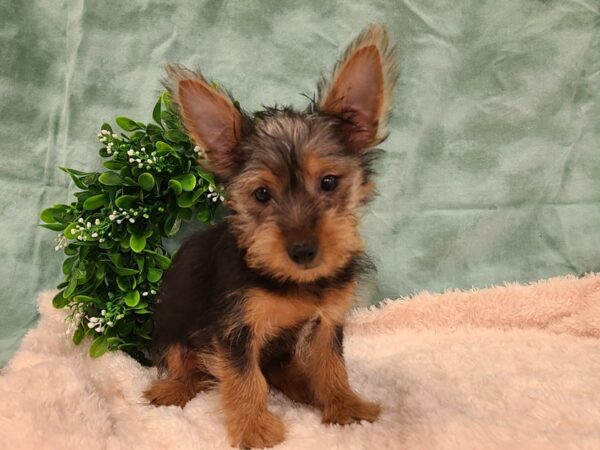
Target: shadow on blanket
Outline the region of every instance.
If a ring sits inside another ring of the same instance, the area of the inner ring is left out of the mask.
[[[409,299],[387,300],[378,308],[355,310],[349,320],[345,350],[352,385],[367,397],[380,401],[384,408],[381,419],[373,424],[359,424],[346,427],[321,425],[317,411],[295,404],[276,392],[270,396],[270,406],[288,424],[288,438],[278,449],[343,449],[600,448],[600,274],[579,279],[568,277],[551,279],[528,286],[512,285],[470,292],[424,293]],[[218,407],[217,392],[200,393],[184,410],[174,407],[153,408],[142,403],[141,393],[155,375],[154,369],[145,369],[124,354],[112,353],[95,360],[88,358],[86,346],[74,347],[65,332],[64,312],[51,307],[52,292],[39,295],[40,323],[30,332],[0,378],[0,448],[103,449],[217,449],[228,448],[226,434]]]

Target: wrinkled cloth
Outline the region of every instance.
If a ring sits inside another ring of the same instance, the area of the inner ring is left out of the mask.
[[[476,291],[450,292],[439,295],[422,293],[412,298],[386,301],[378,308],[361,308],[352,313],[346,328],[344,351],[351,384],[362,396],[382,404],[382,415],[373,425],[365,422],[344,427],[322,425],[318,410],[292,402],[278,392],[270,393],[269,407],[284,420],[288,431],[287,440],[276,449],[420,450],[439,449],[600,449],[600,274],[579,279],[572,277],[555,278],[528,286],[514,285]],[[0,379],[0,448],[17,450],[42,449],[230,449],[217,389],[199,394],[182,409],[176,406],[154,407],[143,401],[142,394],[156,376],[156,370],[144,368],[124,353],[111,353],[94,360],[87,356],[88,341],[76,348],[66,334],[65,311],[51,308],[52,292],[38,297],[41,321],[26,337]]]
[[[388,152],[379,165],[379,196],[367,210],[363,228],[368,249],[379,270],[366,292],[366,302],[428,290],[481,287],[505,281],[529,281],[549,276],[600,270],[600,5],[597,0],[459,0],[449,3],[438,0],[306,1],[175,1],[142,0],[97,2],[42,0],[0,2],[0,276],[0,365],[11,355],[25,331],[36,322],[35,293],[60,283],[62,254],[53,252],[53,232],[36,227],[41,208],[72,201],[74,188],[67,175],[55,169],[60,164],[88,171],[102,167],[96,137],[100,124],[121,114],[145,121],[149,119],[167,60],[202,68],[206,75],[228,88],[247,110],[266,105],[290,103],[303,108],[309,101],[299,93],[313,94],[319,75],[328,73],[346,45],[369,22],[384,22],[398,46],[400,69],[389,139],[381,146]]]

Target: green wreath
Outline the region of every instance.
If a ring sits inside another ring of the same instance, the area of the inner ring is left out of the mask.
[[[86,336],[93,339],[88,353],[95,358],[110,350],[123,350],[142,363],[147,363],[146,352],[152,329],[152,305],[165,271],[170,265],[171,259],[162,239],[176,235],[183,221],[195,219],[205,223],[211,222],[223,197],[212,175],[196,164],[200,149],[194,145],[184,131],[178,113],[166,91],[159,98],[153,111],[154,123],[145,124],[125,117],[116,117],[116,124],[124,131],[117,134],[108,123],[102,124],[98,138],[101,144],[100,156],[107,159],[103,164],[105,172],[86,172],[60,167],[81,191],[75,193],[76,200],[69,205],[59,204],[43,210],[40,216],[44,227],[58,232],[55,250],[63,250],[67,257],[61,267],[66,279],[56,287],[60,290],[52,300],[56,308],[68,308],[69,332],[73,332],[73,342],[78,345]]]

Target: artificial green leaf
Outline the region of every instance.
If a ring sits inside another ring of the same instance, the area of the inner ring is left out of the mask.
[[[162,133],[162,129],[158,126],[154,124],[150,123],[146,126],[146,133],[149,135],[159,135]]]
[[[116,198],[115,203],[116,206],[123,209],[128,209],[132,207],[136,202],[138,200],[138,196],[132,195],[123,195]]]
[[[119,127],[126,131],[132,131],[136,130],[140,128],[136,122],[129,118],[122,116],[115,118],[115,121]]]
[[[161,109],[162,97],[159,97],[159,98],[155,105],[153,109],[152,116],[154,120],[157,124],[161,124]]]
[[[130,134],[129,139],[132,141],[136,142],[142,140],[145,135],[145,131],[141,130],[139,130]],[[140,123],[137,124],[140,125]]]
[[[104,279],[106,267],[104,262],[100,261],[99,261],[96,268],[95,275],[98,280],[100,280]]]
[[[139,273],[139,271],[134,269],[118,267],[114,267],[113,269],[118,275],[125,276],[134,275],[138,273]]]
[[[99,242],[99,244],[98,244],[100,248],[105,250],[109,250],[114,246],[114,242],[111,240],[106,240]]]
[[[109,186],[117,186],[121,184],[122,183],[122,179],[117,173],[109,171],[109,172],[102,173],[99,177],[99,181],[104,185]]]
[[[93,185],[98,181],[99,176],[100,175],[96,173],[92,173],[81,177],[81,181],[88,187],[92,186]]]
[[[68,304],[69,299],[64,297],[63,292],[58,292],[54,297],[52,301],[52,303],[54,308],[60,309],[64,307]]]
[[[77,235],[73,234],[73,230],[77,227],[77,223],[74,222],[69,224],[64,231],[64,236],[68,239],[74,239],[77,237],[75,236]]]
[[[67,275],[71,274],[73,266],[78,259],[77,255],[76,257],[75,255],[64,260],[62,267],[62,270],[65,275]]]
[[[151,267],[152,268],[148,268],[147,278],[151,283],[155,283],[159,281],[162,277],[164,272],[160,269]]]
[[[138,178],[138,182],[139,184],[144,190],[149,191],[153,189],[155,185],[155,180],[151,173],[146,172],[141,174],[140,174]]]
[[[128,277],[123,277],[120,276],[116,277],[116,282],[118,287],[121,291],[126,292],[130,290],[130,288],[131,288],[129,284]]]
[[[170,141],[176,143],[185,142],[188,140],[187,136],[178,130],[169,130],[164,133],[164,136]]]
[[[111,161],[107,161],[103,163],[104,167],[110,170],[120,170],[127,165],[126,164],[125,162],[112,160]]]
[[[55,208],[46,208],[41,212],[40,217],[41,220],[46,223],[54,223],[56,222],[55,215],[56,215],[62,212],[61,211]]]
[[[94,341],[91,345],[89,350],[89,354],[92,358],[96,358],[104,354],[108,349],[108,342],[106,336],[100,336],[94,340]]]
[[[135,259],[137,267],[141,274],[142,271],[143,272],[145,265],[145,259],[143,255],[135,255],[134,259]]]
[[[103,123],[101,127],[101,130],[105,130],[111,133],[113,132],[111,125],[107,123]]]
[[[202,222],[206,223],[210,222],[211,218],[211,213],[209,208],[207,207],[202,207],[199,211],[196,218]]]
[[[75,345],[79,345],[83,339],[84,335],[85,337],[85,332],[83,328],[80,327],[75,330],[72,340]]]
[[[146,237],[142,234],[132,234],[130,237],[129,243],[130,247],[133,251],[137,253],[141,253],[144,249],[146,245]]]
[[[171,261],[168,257],[160,255],[154,255],[155,259],[161,268],[165,270],[169,268]]]
[[[168,183],[169,188],[174,192],[177,196],[180,195],[183,189],[181,183],[178,181],[174,179],[170,179]]]
[[[121,267],[122,265],[122,255],[119,253],[111,253],[107,256],[109,256],[109,258],[115,267]]]
[[[79,188],[84,190],[88,188],[87,187],[80,179],[81,174],[82,175],[86,175],[88,173],[77,171],[77,170],[61,167],[59,167],[59,169],[67,173],[71,178],[75,185]]]
[[[157,155],[162,155],[167,153],[174,152],[174,149],[168,144],[162,141],[159,141],[155,144]]]
[[[40,224],[39,226],[49,229],[53,231],[61,231],[65,229],[66,227],[66,225],[65,224],[57,223],[48,223],[46,224]]]
[[[139,291],[135,290],[131,290],[126,294],[124,298],[126,305],[130,307],[134,307],[139,303],[140,299],[140,295]]]
[[[177,198],[177,205],[182,208],[188,208],[192,206],[194,202],[193,202],[192,196],[193,198],[193,194],[190,192],[184,192],[178,197]]]
[[[86,210],[95,210],[101,207],[106,203],[108,202],[108,197],[104,194],[99,194],[90,197],[86,199],[82,207]]]
[[[170,265],[171,261],[168,257],[161,255],[156,252],[146,249],[145,252],[146,253],[153,255],[154,258],[161,268],[166,270]]]
[[[181,184],[183,191],[192,191],[195,187],[197,182],[196,178],[193,174],[189,173],[186,174],[180,177],[178,177],[178,180]]]
[[[168,237],[175,235],[179,230],[181,226],[181,217],[177,214],[169,214],[165,221],[164,226],[164,234]]]
[[[68,256],[73,256],[77,254],[78,252],[78,250],[70,245],[64,249],[64,253]],[[66,237],[66,229],[64,233]]]
[[[89,303],[94,301],[94,298],[86,295],[76,295],[74,298],[73,296],[73,300],[79,303]]]
[[[66,299],[70,297],[73,293],[77,285],[77,279],[76,275],[70,277],[69,283],[66,288],[63,292],[63,297]]]

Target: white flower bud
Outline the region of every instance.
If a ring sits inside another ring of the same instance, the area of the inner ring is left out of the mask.
[[[135,223],[135,219],[134,218],[130,218],[129,221],[131,223]]]

